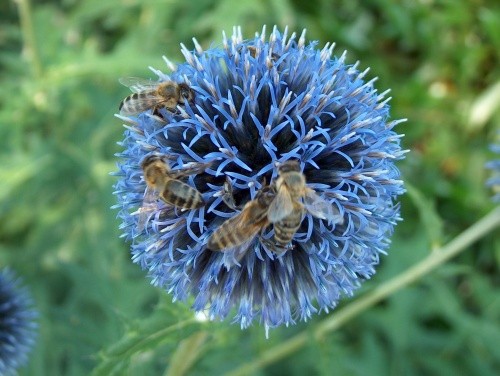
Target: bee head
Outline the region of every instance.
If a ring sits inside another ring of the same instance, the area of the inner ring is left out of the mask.
[[[279,174],[291,172],[301,172],[299,160],[294,159],[292,160],[288,160],[282,163],[278,166],[278,172]]]
[[[141,168],[144,169],[155,164],[169,165],[167,163],[166,156],[157,154],[149,154],[151,155],[147,155],[142,161],[141,164]]]
[[[276,195],[276,191],[274,185],[267,185],[257,192],[255,199],[258,200],[259,204],[263,206],[269,206],[274,199]]]
[[[184,83],[180,83],[179,86],[180,93],[180,97],[184,99],[184,101],[191,102],[193,101],[195,94],[195,92],[190,88],[188,84]]]

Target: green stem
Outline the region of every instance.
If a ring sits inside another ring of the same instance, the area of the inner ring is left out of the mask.
[[[322,321],[313,331],[312,336],[316,339],[319,339],[328,333],[335,330],[365,310],[386,298],[397,291],[418,280],[435,269],[446,261],[463,251],[472,244],[500,225],[500,207],[498,207],[459,235],[445,246],[431,253],[422,261],[381,285],[367,295],[356,300]],[[240,376],[253,374],[258,370],[288,356],[306,345],[311,335],[307,330],[278,345],[265,351],[259,358],[246,363],[226,374],[226,376]]]
[[[29,0],[15,0],[18,6],[19,12],[20,22],[24,43],[24,51],[30,64],[31,64],[34,77],[38,79],[42,77],[42,66],[40,57],[38,52],[32,18],[31,4]]]

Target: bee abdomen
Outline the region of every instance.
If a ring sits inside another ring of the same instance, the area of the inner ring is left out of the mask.
[[[199,208],[205,205],[203,198],[200,192],[190,186],[189,185],[177,180],[171,180],[166,184],[165,188],[161,194],[162,199],[168,203],[175,206],[182,208],[189,209],[194,209]]]
[[[236,234],[238,233],[229,227],[231,227],[228,222],[225,222],[211,235],[209,239],[207,244],[207,248],[213,251],[217,251],[234,246],[238,245],[242,243],[242,237],[239,236],[242,234]]]
[[[294,235],[300,226],[302,219],[302,211],[297,211],[299,212],[294,212],[287,217],[280,221],[274,224],[274,230],[275,234],[274,237],[277,243],[281,245],[286,245],[292,240]]]
[[[119,112],[126,114],[136,114],[144,111],[152,107],[154,107],[155,103],[154,99],[152,92],[141,92],[137,93],[134,93],[128,96],[120,103],[119,108]]]
[[[299,226],[298,226],[291,228],[286,227],[275,224],[274,228],[275,234],[274,239],[275,237],[276,242],[282,245],[285,245],[289,243],[293,238],[293,237]]]
[[[212,234],[208,240],[207,244],[207,248],[213,251],[217,251],[222,249],[224,246],[223,242],[219,233],[220,229],[217,230]]]

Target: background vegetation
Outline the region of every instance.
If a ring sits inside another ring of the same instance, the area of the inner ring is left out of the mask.
[[[180,41],[191,49],[194,35],[204,48],[221,42],[221,29],[230,34],[233,25],[240,24],[246,37],[250,37],[265,24],[298,30],[308,28],[308,40],[337,41],[337,55],[347,48],[349,63],[361,60],[360,68],[372,67],[369,77],[379,76],[378,89],[392,88],[392,117],[410,119],[397,130],[405,135],[403,148],[413,150],[400,165],[409,191],[402,200],[403,222],[397,227],[389,256],[383,258],[376,276],[365,284],[357,295],[367,294],[382,282],[403,271],[468,227],[494,207],[484,183],[489,174],[483,164],[494,157],[487,148],[500,124],[500,4],[493,0],[351,0],[170,1],[150,0],[38,0],[1,1],[0,7],[0,266],[9,265],[29,284],[41,313],[38,343],[21,375],[104,375],[219,375],[266,355],[267,350],[303,330],[308,338],[300,350],[254,372],[263,375],[495,375],[500,368],[500,298],[498,294],[500,254],[498,231],[470,247],[468,251],[417,282],[368,310],[318,341],[310,333],[326,315],[318,316],[306,324],[273,330],[268,341],[258,325],[244,332],[229,323],[201,323],[193,320],[187,304],[171,303],[169,295],[150,286],[141,269],[130,261],[129,247],[119,236],[112,186],[115,180],[107,173],[115,171],[123,123],[114,117],[119,101],[129,92],[116,81],[121,76],[153,77],[148,65],[167,71],[161,55],[180,62]],[[350,305],[348,298],[340,306]]]

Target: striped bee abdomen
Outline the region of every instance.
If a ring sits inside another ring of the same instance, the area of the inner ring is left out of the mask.
[[[160,195],[161,198],[166,202],[170,204],[181,208],[190,209],[194,209],[202,207],[205,203],[201,194],[196,189],[181,181],[172,179],[166,183],[164,188]]]
[[[274,223],[274,231],[275,233],[274,238],[277,243],[284,246],[288,244],[292,240],[294,235],[300,226],[302,219],[304,210],[300,207],[296,207],[292,212],[292,213],[279,222]]]

